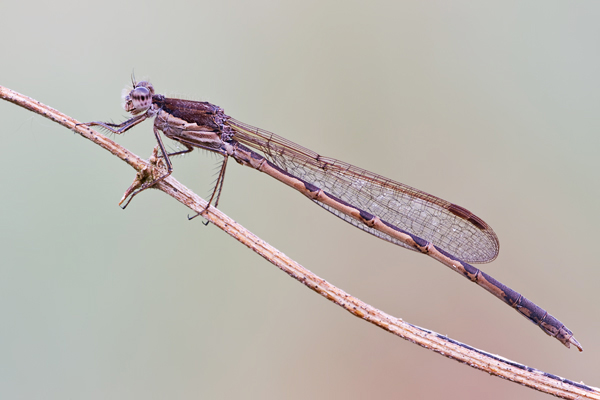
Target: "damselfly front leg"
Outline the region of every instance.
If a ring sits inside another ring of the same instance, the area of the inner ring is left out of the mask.
[[[121,134],[127,131],[142,122],[149,117],[146,112],[145,114],[135,116],[127,120],[120,124],[116,124],[112,123],[97,121],[79,124],[77,125],[84,125],[89,127],[94,126],[99,126],[110,131],[111,132],[117,134]]]

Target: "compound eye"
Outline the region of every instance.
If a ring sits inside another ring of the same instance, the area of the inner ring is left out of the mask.
[[[134,114],[138,114],[147,110],[151,107],[152,103],[152,94],[150,90],[146,87],[142,86],[138,86],[129,93],[126,97],[125,110]]]

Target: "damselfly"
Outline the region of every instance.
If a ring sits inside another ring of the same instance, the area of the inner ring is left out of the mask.
[[[325,157],[274,134],[238,121],[226,115],[221,108],[210,103],[170,98],[155,93],[153,86],[148,82],[133,83],[133,89],[125,96],[124,108],[134,116],[121,124],[90,122],[88,126],[98,125],[119,135],[149,118],[154,118],[154,132],[168,171],[154,181],[143,184],[129,199],[125,205],[137,194],[169,176],[173,169],[170,156],[191,152],[195,147],[221,154],[224,158],[209,205],[215,197],[217,205],[229,156],[241,164],[258,170],[299,191],[321,207],[368,233],[400,246],[429,255],[490,292],[568,347],[573,344],[582,352],[582,347],[567,327],[547,312],[518,293],[468,263],[485,263],[495,259],[499,250],[499,243],[496,235],[488,224],[466,209],[421,191],[335,159]],[[168,153],[162,141],[159,131],[169,138],[183,144],[184,150]]]

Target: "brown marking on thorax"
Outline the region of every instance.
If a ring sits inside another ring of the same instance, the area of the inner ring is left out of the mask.
[[[169,138],[194,147],[213,148],[219,148],[223,142],[222,122],[226,117],[220,108],[207,102],[201,102],[167,98],[160,95],[155,95],[153,100],[158,109],[155,121],[155,126],[165,134]]]

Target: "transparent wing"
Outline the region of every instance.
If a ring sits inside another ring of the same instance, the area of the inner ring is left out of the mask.
[[[312,184],[354,206],[368,212],[401,229],[426,240],[463,261],[475,263],[485,263],[495,259],[499,250],[499,240],[489,225],[469,211],[459,206],[419,190],[335,159],[323,157],[312,151],[267,131],[254,127],[230,118],[227,123],[235,132],[234,139],[245,145],[258,151],[268,160],[289,173]],[[318,205],[357,227],[380,238],[412,250],[415,250],[392,237],[367,226],[352,218],[315,200]]]

